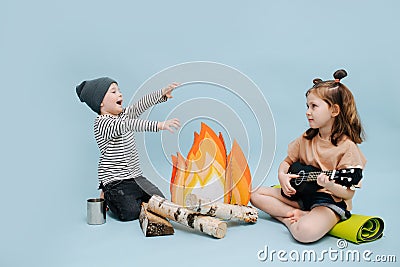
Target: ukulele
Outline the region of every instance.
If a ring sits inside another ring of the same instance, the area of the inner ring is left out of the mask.
[[[295,174],[299,175],[299,177],[290,179],[290,184],[296,191],[295,195],[290,196],[286,196],[282,190],[282,194],[292,200],[296,199],[301,196],[311,194],[324,187],[317,184],[317,177],[322,173],[328,175],[330,180],[334,180],[336,183],[349,188],[355,191],[356,186],[362,178],[362,168],[348,168],[339,170],[335,170],[323,171],[310,165],[305,165],[298,162],[294,162],[289,168],[288,173]]]

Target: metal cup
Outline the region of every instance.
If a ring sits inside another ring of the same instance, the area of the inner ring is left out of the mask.
[[[97,225],[104,224],[106,221],[106,206],[103,198],[93,198],[87,200],[87,223],[90,225]]]

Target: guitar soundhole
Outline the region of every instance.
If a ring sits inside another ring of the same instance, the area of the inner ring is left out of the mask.
[[[295,184],[298,186],[299,185],[304,181],[306,181],[305,171],[303,170],[302,170],[297,174],[301,177],[297,178],[293,178],[295,179]]]

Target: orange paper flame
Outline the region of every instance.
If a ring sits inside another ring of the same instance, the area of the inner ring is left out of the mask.
[[[227,158],[226,153],[225,143],[221,133],[217,136],[213,130],[206,124],[202,122],[200,134],[195,133],[193,144],[188,154],[186,161],[179,152],[176,156],[172,156],[173,167],[170,188],[172,201],[181,205],[185,205],[187,194],[195,194],[202,198],[209,199],[213,201],[218,200],[222,201],[222,196],[224,203],[247,205],[250,198],[251,182],[251,176],[246,159],[238,143],[234,140],[232,150]]]

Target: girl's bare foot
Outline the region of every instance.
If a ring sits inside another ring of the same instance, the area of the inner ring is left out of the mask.
[[[293,211],[289,212],[287,217],[289,220],[289,221],[291,224],[296,222],[302,217],[307,214],[308,214],[309,211],[305,211],[298,209],[294,209]]]

